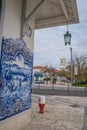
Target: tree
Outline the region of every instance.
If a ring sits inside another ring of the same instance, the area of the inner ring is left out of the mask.
[[[51,64],[50,66],[46,65],[43,70],[43,71],[45,74],[45,82],[46,80],[48,85],[48,81],[51,80],[52,82],[53,88],[55,83],[56,84],[58,72],[58,70],[56,70]]]
[[[69,72],[71,67],[72,67],[72,73],[73,71],[72,75],[73,81],[75,79],[74,68],[75,70],[75,65],[77,65],[78,69],[77,81],[80,83],[82,81],[86,81],[87,79],[87,54],[81,55],[83,54],[79,55],[75,55],[75,53],[72,58],[72,66],[70,61],[67,67],[68,72]]]
[[[58,75],[61,77],[64,77],[62,76],[66,77],[66,71],[65,70],[61,70],[61,72],[60,70]]]

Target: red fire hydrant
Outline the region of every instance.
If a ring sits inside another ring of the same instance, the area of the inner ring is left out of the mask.
[[[45,96],[39,96],[39,105],[40,111],[38,112],[43,113],[44,113],[45,101]]]

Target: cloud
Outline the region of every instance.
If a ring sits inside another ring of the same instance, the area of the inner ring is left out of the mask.
[[[66,26],[62,26],[58,27],[54,27],[45,29],[36,30],[35,32],[34,51],[34,65],[41,65],[52,64],[57,68],[59,68],[60,64],[60,58],[61,56],[65,56],[67,60],[67,62],[70,58],[70,46],[65,46],[64,39],[64,35],[66,31]],[[69,25],[69,32],[71,33],[72,37],[71,41],[71,45],[73,52],[73,54],[76,53],[80,55],[86,53],[87,49],[87,1],[85,0],[85,2],[84,4],[82,0],[77,0],[78,10],[80,19],[80,23],[78,24]]]

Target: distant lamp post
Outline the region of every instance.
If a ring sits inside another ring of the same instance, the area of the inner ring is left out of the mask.
[[[64,35],[65,45],[71,45],[71,35],[68,30],[68,23],[67,26],[67,30],[65,34]]]
[[[76,62],[74,66],[74,70],[75,80],[75,84],[77,82],[77,78],[78,72],[78,66]]]

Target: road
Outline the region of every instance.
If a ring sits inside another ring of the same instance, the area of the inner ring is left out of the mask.
[[[46,95],[55,95],[68,96],[68,95],[73,96],[87,96],[87,89],[86,91],[87,88],[85,87],[76,87],[72,86],[71,88],[71,86],[61,85],[51,86],[53,85],[33,85],[32,89],[33,87],[33,91],[31,91],[35,94]]]

